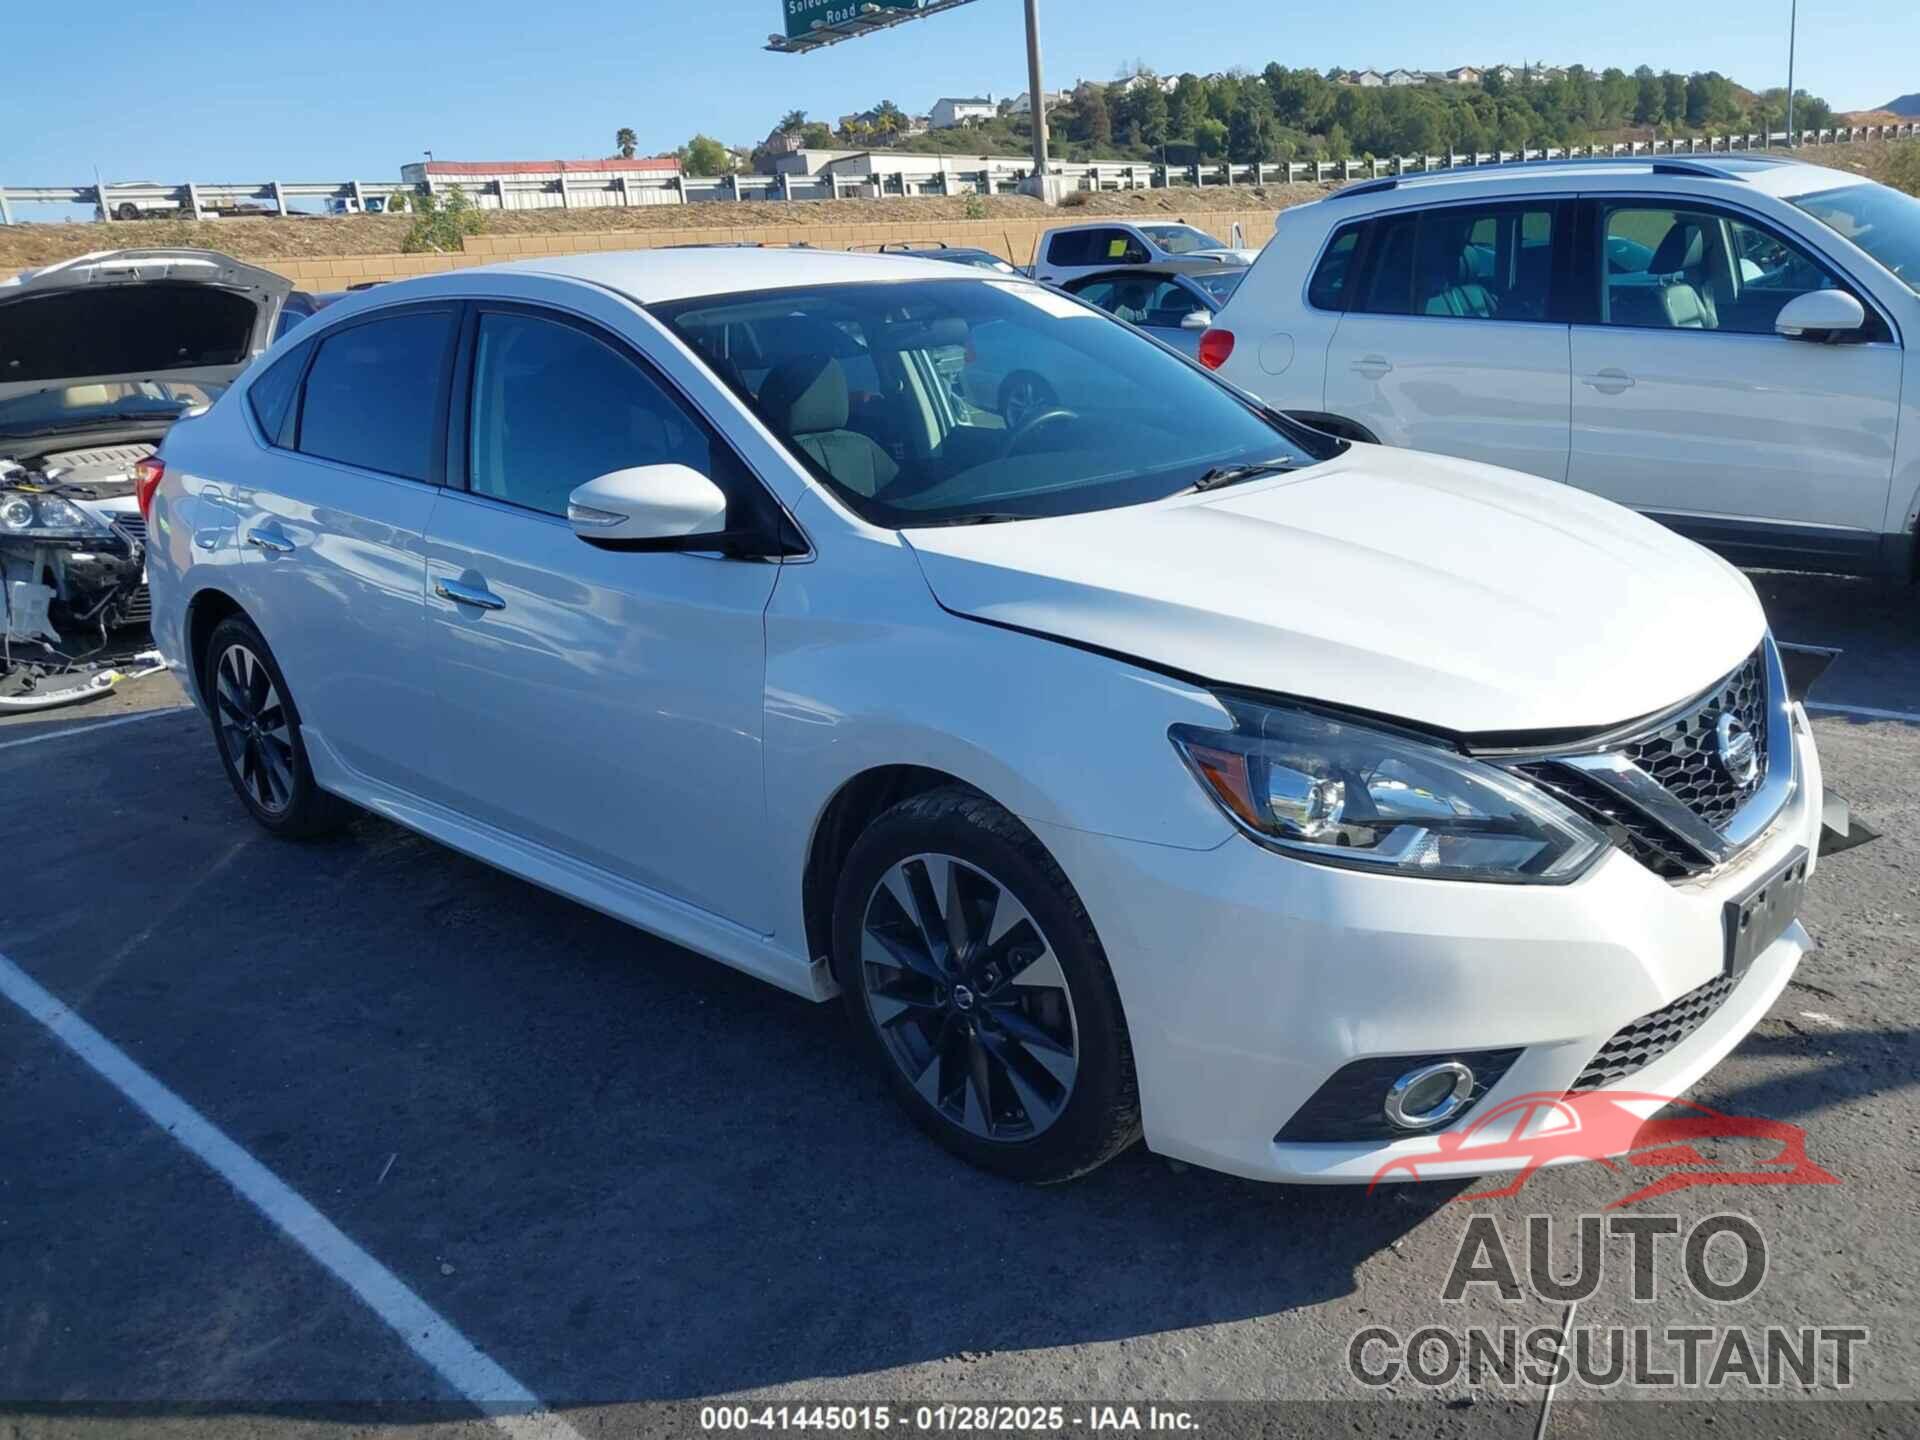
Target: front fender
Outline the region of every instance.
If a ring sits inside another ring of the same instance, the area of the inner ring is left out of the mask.
[[[782,933],[803,934],[801,879],[814,830],[827,805],[848,781],[879,766],[910,765],[950,773],[1027,821],[1189,849],[1214,849],[1231,835],[1231,827],[1183,767],[1166,734],[1173,723],[1226,726],[1225,712],[1207,691],[1114,658],[953,615],[939,607],[906,546],[880,539],[836,549],[833,566],[785,566],[768,612],[765,747],[771,874],[784,878],[777,923]]]

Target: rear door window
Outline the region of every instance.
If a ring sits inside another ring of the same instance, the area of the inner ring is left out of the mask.
[[[1539,322],[1548,318],[1554,263],[1554,211],[1551,206],[1444,206],[1379,222],[1364,293],[1355,308],[1373,314],[1409,314],[1440,318]]]
[[[451,309],[409,311],[352,325],[321,338],[303,392],[296,448],[304,454],[420,481],[436,480],[436,441],[444,428],[438,407],[455,313]]]

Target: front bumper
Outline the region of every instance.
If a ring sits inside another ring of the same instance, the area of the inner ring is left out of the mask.
[[[1236,836],[1210,852],[1181,850],[1035,824],[1085,902],[1104,944],[1128,1018],[1148,1145],[1158,1153],[1259,1180],[1367,1183],[1391,1160],[1435,1151],[1434,1132],[1398,1141],[1278,1143],[1275,1135],[1331,1074],[1352,1061],[1368,1057],[1521,1047],[1522,1053],[1481,1102],[1448,1129],[1460,1129],[1514,1095],[1565,1091],[1614,1033],[1713,979],[1723,967],[1722,906],[1800,846],[1818,852],[1824,786],[1805,711],[1791,710],[1798,788],[1765,836],[1721,870],[1696,880],[1671,884],[1617,851],[1568,886],[1500,886],[1364,874],[1287,859]],[[1732,1049],[1766,1013],[1813,942],[1797,922],[1759,956],[1723,1004],[1679,1045],[1617,1086],[1677,1097]],[[1453,1171],[1423,1164],[1422,1175],[1479,1173],[1504,1166],[1463,1160]]]

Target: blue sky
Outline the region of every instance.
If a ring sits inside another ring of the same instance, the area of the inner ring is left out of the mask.
[[[91,178],[177,180],[389,178],[428,147],[445,160],[605,155],[617,126],[632,125],[644,152],[674,147],[699,130],[739,144],[761,137],[787,107],[828,119],[888,97],[919,113],[941,94],[1011,94],[1026,88],[1020,0],[991,0],[807,56],[772,55],[759,48],[780,23],[780,0],[713,0],[665,5],[508,0],[292,0],[181,0],[166,6],[118,6],[110,27],[78,26],[64,6],[24,6],[5,23],[9,62],[0,113],[0,184],[80,184]],[[1048,87],[1111,77],[1136,58],[1165,73],[1282,64],[1436,68],[1524,59],[1718,70],[1756,88],[1785,83],[1788,0],[1677,12],[1670,0],[1614,0],[1600,8],[1498,0],[1462,7],[1392,0],[1316,12],[1249,2],[1184,7],[1149,0],[1041,0]],[[1920,87],[1920,27],[1909,0],[1807,0],[1801,6],[1797,82],[1844,109],[1876,105]]]

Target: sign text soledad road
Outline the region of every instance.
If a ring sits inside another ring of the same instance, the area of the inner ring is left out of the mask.
[[[920,0],[784,0],[785,32],[790,39],[808,35],[815,24],[834,26],[856,19],[867,10],[911,11],[920,8]]]

